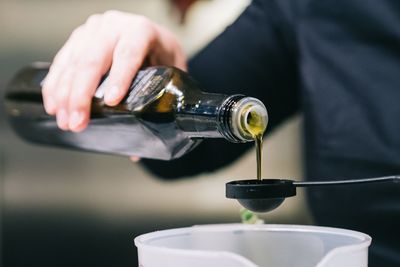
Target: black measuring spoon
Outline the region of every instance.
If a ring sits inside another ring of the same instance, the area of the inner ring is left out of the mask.
[[[305,187],[328,186],[368,183],[389,182],[400,182],[400,176],[388,176],[384,177],[343,180],[319,181],[312,181],[308,182],[279,179],[265,179],[259,180],[255,179],[249,180],[241,180],[229,182],[226,185],[226,198],[237,199],[240,204],[247,209],[256,212],[267,212],[272,210],[281,205],[285,198],[295,196],[297,187]]]

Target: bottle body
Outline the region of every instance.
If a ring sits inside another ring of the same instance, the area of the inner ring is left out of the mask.
[[[91,118],[88,126],[84,131],[77,133],[60,130],[57,126],[55,118],[46,114],[43,107],[41,92],[41,84],[48,71],[49,64],[36,64],[20,71],[11,82],[5,96],[6,109],[10,123],[18,134],[26,140],[37,143],[68,148],[114,154],[166,160],[177,158],[190,151],[204,138],[222,138],[230,131],[230,127],[225,124],[229,122],[230,111],[222,117],[223,110],[227,103],[233,99],[240,99],[244,97],[204,93],[199,88],[197,84],[185,73],[175,68],[167,67],[153,67],[141,70],[133,81],[128,93],[118,106],[112,107],[105,105],[103,100],[104,89],[107,85],[107,76],[103,80],[92,99]],[[239,137],[230,141],[242,142],[248,140]],[[227,122],[223,123],[224,118]]]

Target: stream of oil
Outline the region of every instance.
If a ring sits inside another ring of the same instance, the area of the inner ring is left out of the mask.
[[[252,111],[248,113],[247,120],[247,126],[246,128],[253,138],[255,142],[256,152],[257,174],[257,179],[260,180],[262,179],[262,153],[263,135],[266,129],[266,122],[264,118],[259,113]]]
[[[262,179],[262,150],[263,136],[264,135],[260,134],[256,136],[255,137],[256,157],[257,171],[257,179],[260,180]]]

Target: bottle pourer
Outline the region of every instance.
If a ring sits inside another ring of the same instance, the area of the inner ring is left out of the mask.
[[[254,212],[268,212],[275,209],[280,206],[287,197],[291,197],[296,195],[296,187],[303,187],[330,186],[367,183],[390,182],[400,183],[400,176],[388,176],[384,177],[360,179],[342,180],[320,181],[312,181],[308,182],[279,179],[268,179],[256,180],[258,179],[233,181],[226,184],[226,198],[237,199],[240,204],[245,208]]]

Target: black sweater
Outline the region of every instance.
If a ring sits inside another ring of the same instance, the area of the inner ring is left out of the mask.
[[[307,179],[354,178],[368,177],[400,173],[400,0],[338,0],[334,1],[316,0],[260,0],[252,2],[239,19],[191,60],[188,71],[210,92],[241,93],[261,99],[267,107],[270,119],[269,132],[298,111],[303,111],[305,123],[305,163]],[[348,228],[365,232],[373,236],[373,244],[370,250],[370,267],[400,267],[400,184],[354,186],[309,190],[308,200],[317,224]],[[223,140],[207,140],[192,152],[180,159],[169,162],[144,160],[144,165],[160,176],[170,178],[207,172],[231,163],[253,144],[231,144]]]

